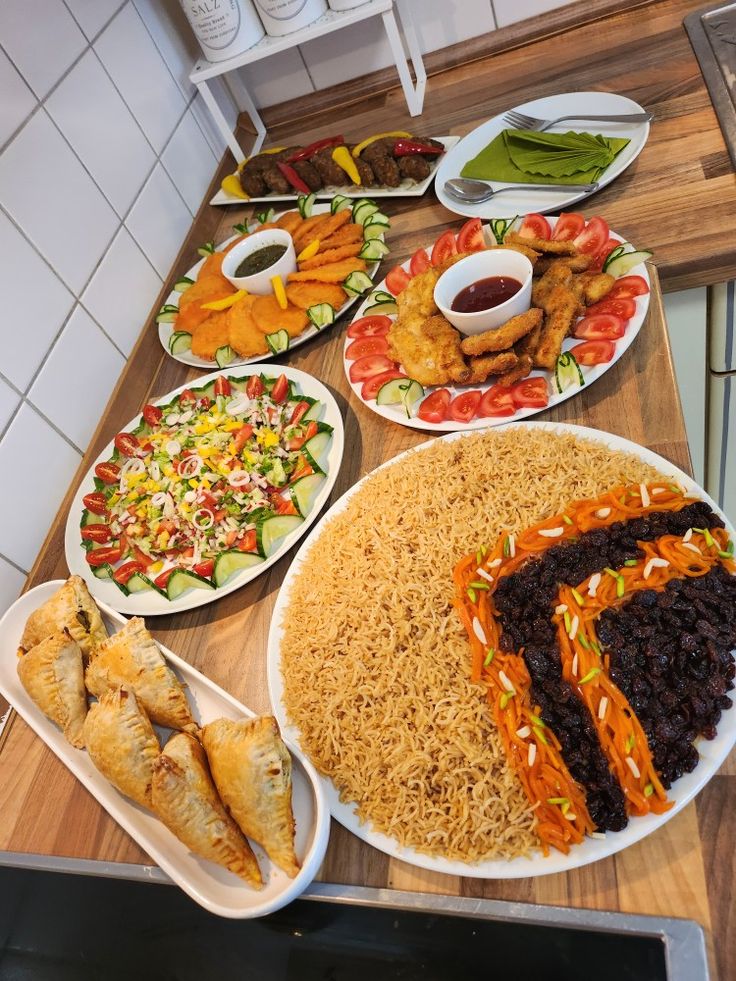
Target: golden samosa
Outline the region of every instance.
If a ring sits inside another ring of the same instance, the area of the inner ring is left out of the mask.
[[[83,726],[87,712],[87,701],[84,683],[83,661],[81,648],[68,631],[64,629],[51,635],[20,656],[17,666],[19,678],[25,690],[44,715],[60,727],[68,741],[77,748],[84,748]]]
[[[99,611],[83,579],[73,574],[60,588],[57,592],[28,617],[20,644],[21,652],[29,650],[54,633],[67,629],[72,637],[79,645],[85,657],[89,657],[95,648],[107,638],[108,634]]]

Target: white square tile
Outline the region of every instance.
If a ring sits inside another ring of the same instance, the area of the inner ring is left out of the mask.
[[[91,41],[109,21],[125,0],[66,0],[66,4],[89,41]]]
[[[0,5],[0,37],[5,50],[38,98],[43,98],[82,52],[86,44],[84,36],[61,0],[1,0]]]
[[[0,156],[0,202],[74,293],[82,289],[113,236],[118,223],[115,213],[44,111],[39,109]]]
[[[42,459],[44,470],[44,480],[6,481],[3,494],[3,506],[0,510],[0,552],[23,569],[30,569],[44,540],[61,502],[81,461],[81,454],[67,442],[28,404],[24,403],[0,443],[0,473],[27,472]],[[18,515],[27,515],[27,520],[18,521]]]
[[[91,48],[77,63],[47,100],[46,109],[109,201],[122,218],[140,190],[156,159],[150,145]]]
[[[125,354],[129,355],[146,323],[147,317],[161,288],[162,281],[126,229],[122,227],[107,252],[81,298],[81,302]]]
[[[192,216],[160,163],[155,168],[130,212],[126,221],[126,226],[161,277],[166,278],[192,224]]]
[[[74,302],[73,296],[5,214],[0,211],[0,255],[5,258],[0,264],[0,293],[3,297],[3,314],[0,318],[0,348],[3,352],[0,370],[20,391],[25,391],[65,320]],[[22,343],[18,342],[20,326],[24,325]],[[33,297],[33,303],[29,305],[29,297]]]
[[[195,86],[189,81],[189,75],[197,58],[201,56],[201,50],[178,0],[133,0],[134,4],[170,70],[182,94],[188,100],[195,90]]]
[[[574,0],[494,0],[494,8],[499,28],[524,20],[571,3]]]
[[[490,0],[423,0],[420,14],[418,4],[413,4],[414,22],[422,53],[435,51],[473,37],[477,37],[495,29],[495,22]]]
[[[218,164],[217,160],[190,111],[188,110],[161,157],[161,161],[186,202],[193,216],[197,213]]]
[[[313,92],[315,88],[296,47],[273,55],[240,69],[252,100],[260,107],[266,107]],[[327,45],[327,50],[332,50],[336,47],[335,40],[339,37],[341,45],[346,30],[351,28],[347,28],[328,36],[333,42]],[[379,22],[372,19],[356,26],[359,34]],[[380,28],[379,32],[385,41],[385,35]]]
[[[0,433],[4,430],[20,404],[21,396],[9,385],[0,377]]]
[[[95,42],[94,47],[120,93],[156,151],[160,153],[176,126],[186,106],[184,98],[133,5],[128,3]]]
[[[316,89],[320,89],[349,80],[393,64],[393,56],[380,17],[371,19],[343,28],[337,33],[312,40],[299,46]],[[254,69],[263,67],[264,72],[269,72],[270,85],[277,83],[270,74],[271,69],[268,63],[271,59],[265,60],[250,67]],[[259,90],[265,89],[266,81],[264,77]]]
[[[20,572],[12,565],[0,557],[0,616],[4,614],[5,612],[19,596],[27,577],[26,574]]]
[[[82,307],[77,306],[28,393],[28,400],[49,419],[80,449],[85,450],[126,361]]]
[[[0,49],[0,92],[2,96],[0,100],[0,145],[4,144],[21,124],[35,107],[37,100],[22,78],[6,55]]]

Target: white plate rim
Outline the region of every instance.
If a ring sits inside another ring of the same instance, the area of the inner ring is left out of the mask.
[[[337,193],[354,199],[365,196],[386,198],[399,197],[416,197],[424,194],[434,179],[443,155],[440,161],[431,166],[430,174],[421,182],[416,182],[408,187],[389,188],[353,187],[327,187],[315,192],[317,199],[334,197]],[[246,200],[229,194],[220,188],[210,200],[209,204],[215,206],[224,206],[237,204],[245,207],[252,203],[285,202],[296,202],[298,195],[272,195],[250,198]],[[446,153],[460,141],[460,137],[450,135],[430,137],[444,144]]]
[[[277,550],[260,564],[233,575],[226,584],[213,590],[189,589],[174,601],[168,601],[152,590],[124,595],[112,582],[95,578],[84,556],[86,551],[80,546],[79,525],[84,495],[90,492],[91,480],[95,465],[110,458],[115,444],[111,440],[96,458],[83,478],[71,504],[65,527],[65,554],[69,570],[83,578],[93,596],[124,614],[146,616],[164,615],[192,609],[211,603],[246,585],[274,565],[302,536],[315,521],[328,498],[340,470],[344,449],[344,428],[341,414],[335,398],[323,383],[302,370],[288,366],[266,364],[249,364],[247,374],[284,374],[290,381],[298,383],[301,393],[319,400],[324,406],[324,414],[321,420],[334,427],[327,457],[326,479],[302,523],[286,536]],[[186,388],[204,386],[219,377],[234,374],[229,367],[183,384],[152,403],[165,404]],[[121,428],[120,432],[133,430],[141,417],[137,416]]]
[[[710,742],[700,739],[701,762],[693,772],[680,778],[674,786],[683,793],[669,794],[674,806],[663,814],[632,818],[624,831],[607,834],[605,839],[586,839],[566,856],[556,852],[545,858],[541,853],[530,857],[470,863],[429,856],[399,845],[394,839],[373,830],[369,821],[362,824],[355,813],[355,804],[342,802],[331,779],[321,774],[332,814],[337,821],[362,840],[393,858],[426,870],[462,877],[497,879],[514,879],[566,872],[614,855],[648,836],[670,820],[692,800],[716,773],[736,742],[736,705],[722,715],[716,739]],[[287,717],[283,702],[283,681],[280,669],[280,646],[283,635],[281,624],[288,602],[291,585],[305,561],[306,555],[329,519],[344,510],[352,497],[372,474],[397,464],[406,457],[436,444],[434,438],[409,449],[382,464],[346,491],[329,509],[301,545],[286,574],[273,610],[267,648],[267,673],[270,702],[279,724],[292,742],[300,745],[300,731]],[[623,437],[603,431],[568,423],[534,421],[507,424],[500,429],[525,428],[572,435],[604,445],[613,451],[624,451],[657,468],[708,503],[723,520],[731,537],[736,537],[736,531],[716,502],[688,475],[662,456]],[[449,441],[473,435],[475,431],[449,433],[439,439]]]
[[[86,751],[71,746],[56,725],[47,719],[23,689],[15,671],[16,651],[27,615],[48,599],[63,585],[64,579],[41,583],[23,594],[6,612],[0,621],[0,691],[24,720],[108,813],[156,862],[170,878],[194,900],[211,913],[228,918],[251,918],[265,915],[283,907],[305,890],[319,870],[328,844],[330,829],[330,813],[321,779],[312,764],[294,744],[285,738],[301,781],[311,788],[313,796],[314,823],[311,843],[298,874],[292,880],[270,863],[277,893],[269,898],[242,883],[242,898],[255,900],[241,905],[219,902],[196,885],[187,874],[186,866],[190,860],[227,875],[229,885],[240,885],[234,874],[195,857],[150,813],[117,791],[93,765]],[[235,716],[256,717],[253,712],[159,642],[162,653],[195,697],[202,690],[223,702]],[[171,839],[170,846],[175,853],[183,850],[187,856],[182,865],[149,837],[144,824],[154,818],[156,830],[165,832],[164,841]],[[119,630],[128,621],[104,602],[97,601],[103,616]],[[262,869],[264,852],[256,846]]]
[[[551,409],[586,390],[620,360],[637,337],[647,316],[651,292],[651,281],[645,263],[640,263],[626,275],[638,275],[645,279],[650,289],[647,293],[634,298],[637,310],[629,321],[624,336],[615,341],[615,355],[609,362],[589,367],[579,365],[585,380],[583,387],[569,389],[561,393],[551,391],[547,406],[539,408],[519,408],[514,417],[496,417],[474,418],[468,423],[459,423],[451,420],[435,423],[425,421],[415,415],[409,419],[401,406],[379,406],[375,399],[366,402],[361,395],[362,383],[351,383],[349,372],[352,362],[346,359],[345,353],[352,340],[345,332],[343,348],[343,368],[348,385],[359,402],[386,420],[414,429],[440,433],[445,432],[468,431],[497,427],[520,421]],[[425,387],[425,396],[438,388],[449,388],[452,395],[471,389],[480,389],[483,393],[492,386],[487,382],[476,384],[462,385],[452,384]],[[370,294],[360,305],[351,323],[363,316],[370,301]],[[563,353],[582,341],[578,338],[568,337],[563,342]],[[529,377],[550,377],[553,373],[545,370],[534,368]],[[560,216],[547,216],[553,229]],[[624,241],[618,233],[609,229],[609,236]],[[370,292],[385,288],[385,279]],[[408,272],[409,258],[402,265]]]
[[[643,107],[628,97],[609,92],[577,91],[536,98],[503,111],[470,131],[442,159],[435,175],[435,189],[439,201],[448,210],[467,217],[509,217],[527,212],[547,213],[561,211],[597,192],[579,192],[566,195],[562,192],[529,191],[520,184],[519,195],[506,194],[485,203],[474,205],[460,203],[449,197],[443,190],[444,184],[450,178],[459,177],[462,167],[507,126],[502,121],[506,112],[516,110],[541,118],[551,118],[571,112],[583,101],[590,101],[595,104],[584,109],[589,113],[621,114],[645,111]],[[640,153],[648,139],[650,124],[609,124],[592,122],[579,125],[604,134],[626,136],[631,140],[601,176],[597,190],[601,190],[627,169]],[[575,120],[559,125],[561,130],[576,128]],[[499,187],[511,186],[502,182],[493,182]],[[557,126],[551,132],[559,131]]]
[[[258,363],[264,360],[271,360],[289,352],[316,336],[327,332],[334,324],[320,328],[310,323],[298,336],[292,339],[286,351],[276,354],[266,351],[248,358],[235,357],[223,370],[229,370],[236,367]],[[174,332],[173,323],[157,323],[159,340],[167,355],[171,358],[188,366],[211,371],[218,367],[214,360],[209,361],[194,355],[189,351],[174,355],[169,349],[169,340]],[[361,298],[356,295],[348,297],[340,310],[336,312],[335,323]],[[207,257],[203,257],[182,275],[195,279]],[[172,289],[163,303],[178,306],[182,294]],[[367,274],[372,281],[381,263],[381,259],[373,263],[367,263]],[[314,205],[313,214],[327,213],[330,209],[328,203]],[[217,253],[241,235],[237,234],[231,236],[215,247]],[[277,212],[276,218],[285,212]]]

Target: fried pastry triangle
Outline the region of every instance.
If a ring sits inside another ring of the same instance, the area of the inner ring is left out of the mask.
[[[183,686],[165,660],[158,646],[140,617],[134,617],[120,630],[97,648],[86,669],[85,682],[89,691],[99,698],[106,690],[124,685],[133,691],[153,723],[171,728],[193,732],[199,730],[192,716]]]
[[[87,712],[87,701],[84,683],[83,661],[81,648],[68,631],[64,629],[49,636],[20,657],[17,667],[19,678],[25,690],[44,715],[60,727],[68,741],[77,748],[84,748],[82,729]]]
[[[22,651],[29,650],[47,637],[66,628],[82,650],[85,657],[89,657],[96,646],[106,639],[108,635],[99,611],[83,579],[73,574],[52,597],[30,615],[26,623],[20,646]]]
[[[228,814],[218,795],[210,774],[205,753],[198,741],[187,733],[179,733],[172,736],[153,765],[152,798],[154,811],[174,835],[196,854],[220,865],[239,876],[256,889],[261,889],[263,881],[255,856],[237,824]]]
[[[245,834],[263,847],[273,862],[293,878],[300,868],[294,849],[295,824],[292,811],[291,760],[288,750],[281,739],[276,721],[272,716],[234,722],[223,718],[208,724],[202,729],[203,741],[216,787],[226,807]]]

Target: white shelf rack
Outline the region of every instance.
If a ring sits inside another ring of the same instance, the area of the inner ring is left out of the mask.
[[[197,87],[216,125],[239,163],[246,157],[228,124],[208,84],[211,79],[227,74],[229,86],[243,111],[247,112],[255,127],[256,135],[250,154],[258,152],[266,137],[267,131],[238,69],[290,48],[376,16],[381,16],[410,115],[417,116],[422,110],[426,85],[426,74],[408,0],[367,0],[359,6],[346,11],[330,10],[305,28],[282,37],[266,36],[254,46],[238,55],[225,61],[213,63],[201,58],[195,64],[189,78]],[[395,15],[394,5],[398,10],[407,50],[404,46]],[[407,58],[407,52],[413,68],[416,82],[412,81]]]

